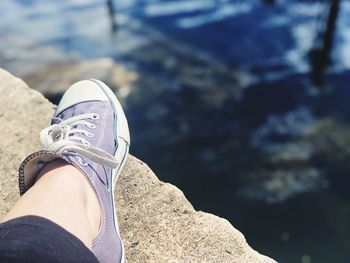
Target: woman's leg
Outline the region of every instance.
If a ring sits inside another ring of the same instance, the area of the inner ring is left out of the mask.
[[[23,195],[4,219],[5,223],[0,225],[4,230],[0,237],[6,245],[6,222],[12,222],[29,215],[38,216],[50,220],[57,227],[62,227],[61,232],[67,232],[74,240],[74,236],[81,240],[93,253],[100,262],[125,262],[125,253],[117,222],[114,192],[117,180],[127,156],[130,143],[130,138],[127,121],[120,104],[112,91],[103,82],[96,80],[88,80],[75,83],[66,92],[57,108],[52,120],[52,125],[41,131],[40,138],[44,149],[26,156],[19,169],[19,191]]]
[[[98,232],[100,221],[100,206],[96,194],[83,174],[77,168],[62,161],[54,161],[44,167],[37,182],[20,198],[12,209],[2,220],[2,222],[28,215],[33,215],[42,217],[48,219],[62,227],[77,237],[91,250],[92,246],[92,241]]]

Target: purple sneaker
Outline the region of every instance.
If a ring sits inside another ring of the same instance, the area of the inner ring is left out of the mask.
[[[45,164],[59,158],[64,160],[81,170],[91,184],[97,195],[101,208],[101,224],[98,235],[93,242],[92,249],[98,260],[103,263],[116,262],[125,262],[125,253],[123,243],[120,237],[114,200],[114,188],[127,156],[130,143],[128,124],[121,106],[113,92],[102,82],[98,80],[85,80],[76,83],[69,88],[64,95],[53,117],[51,126],[41,131],[40,137],[44,150],[29,155],[22,163],[19,169],[19,182],[20,194],[22,195],[34,184],[36,177]]]

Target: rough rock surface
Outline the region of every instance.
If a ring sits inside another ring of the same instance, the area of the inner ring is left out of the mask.
[[[276,262],[253,250],[246,242],[243,235],[226,220],[207,213],[195,211],[179,189],[169,184],[159,181],[147,165],[130,155],[117,187],[117,200],[119,221],[126,248],[128,262],[250,262]],[[19,197],[17,187],[17,168],[22,158],[33,151],[39,149],[38,133],[48,123],[55,107],[39,93],[29,88],[23,81],[0,69],[0,120],[2,128],[0,135],[0,189],[3,200],[0,205],[0,216],[5,214]]]

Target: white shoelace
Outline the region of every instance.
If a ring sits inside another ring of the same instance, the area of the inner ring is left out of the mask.
[[[94,137],[94,134],[84,129],[78,128],[78,125],[85,126],[92,129],[97,127],[86,119],[98,119],[98,114],[94,113],[88,113],[75,116],[61,121],[60,123],[52,125],[42,130],[40,134],[40,139],[44,149],[49,150],[67,155],[76,156],[82,165],[88,165],[82,158],[85,157],[92,161],[102,165],[106,165],[112,168],[117,168],[119,163],[114,157],[114,156],[101,149],[94,147],[84,138],[81,135],[88,137]]]

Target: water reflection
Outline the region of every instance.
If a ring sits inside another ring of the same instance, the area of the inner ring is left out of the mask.
[[[320,21],[320,23],[324,23],[326,25],[321,27],[320,31],[316,44],[317,46],[313,47],[309,54],[311,67],[311,77],[315,85],[319,87],[323,87],[325,83],[324,84],[324,79],[325,71],[330,64],[331,66],[331,56],[332,50],[337,21],[339,13],[340,0],[333,0],[329,2],[329,8],[326,22]]]

